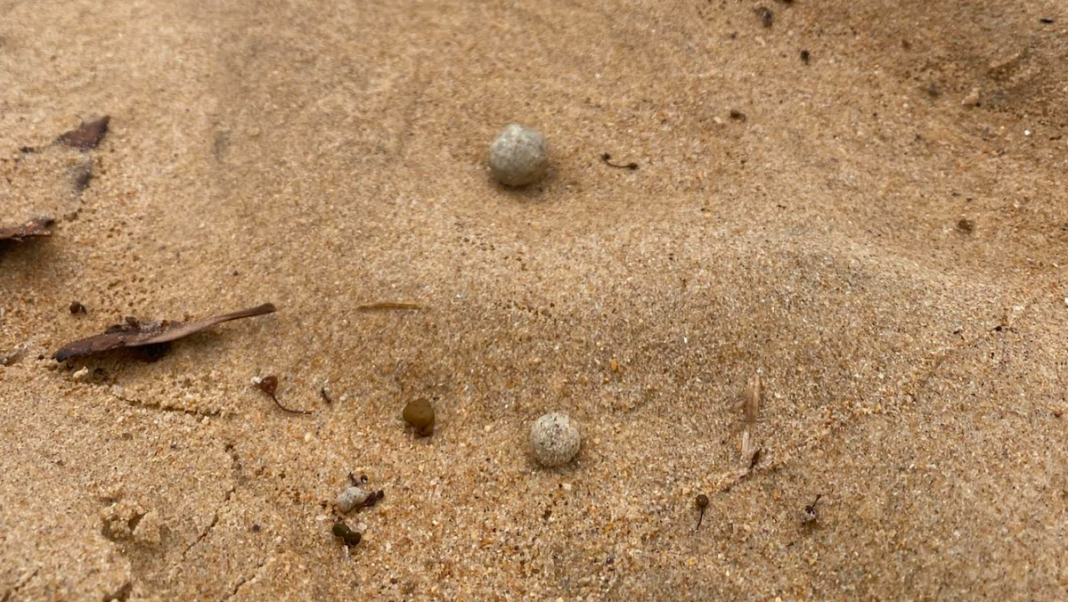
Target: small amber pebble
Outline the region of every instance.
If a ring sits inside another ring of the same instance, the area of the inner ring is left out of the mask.
[[[404,421],[413,427],[421,436],[428,436],[432,434],[435,423],[435,413],[434,409],[428,400],[424,398],[419,398],[408,403],[405,407],[402,414]]]

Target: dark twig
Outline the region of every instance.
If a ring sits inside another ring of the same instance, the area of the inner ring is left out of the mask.
[[[606,152],[601,155],[601,158],[604,163],[609,166],[615,168],[633,170],[637,170],[639,166],[636,162],[632,162],[627,164],[617,164],[611,162],[611,154]]]

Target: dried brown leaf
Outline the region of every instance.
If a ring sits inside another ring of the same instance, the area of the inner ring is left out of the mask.
[[[84,151],[96,148],[107,133],[110,117],[106,115],[92,122],[84,122],[76,129],[65,133],[58,137],[56,142],[64,144]]]
[[[276,307],[272,304],[268,303],[259,306],[188,323],[173,321],[142,323],[132,318],[127,318],[124,324],[109,326],[104,333],[77,340],[65,345],[54,354],[54,359],[61,362],[69,359],[82,357],[109,350],[126,347],[138,347],[170,342],[185,337],[223,322],[276,312]]]
[[[36,237],[51,236],[50,227],[54,224],[54,220],[50,218],[34,218],[20,225],[4,227],[0,225],[0,241],[12,239],[17,240],[27,237]]]

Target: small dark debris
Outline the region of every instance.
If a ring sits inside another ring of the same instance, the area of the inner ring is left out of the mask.
[[[368,497],[360,506],[360,508],[369,508],[374,506],[385,497],[384,490],[379,490],[376,492],[371,493]]]
[[[77,340],[67,344],[57,351],[53,357],[60,362],[70,359],[78,358],[109,350],[127,347],[141,347],[166,343],[191,335],[223,322],[276,312],[276,307],[272,304],[268,303],[259,306],[188,323],[177,321],[170,321],[142,323],[131,317],[127,317],[124,324],[109,326],[104,333]]]
[[[969,234],[973,233],[975,229],[975,222],[967,218],[963,218],[958,221],[957,226],[958,230],[965,234]]]
[[[762,447],[758,447],[751,455],[748,467],[750,470],[756,467],[762,457],[763,449]]]
[[[344,522],[336,522],[331,529],[334,536],[340,538],[347,547],[352,547],[358,545],[362,539],[362,535],[358,532],[353,531]]]
[[[69,307],[69,310],[72,315],[83,314],[87,314],[87,309],[81,302],[74,300],[76,301],[72,301]]]
[[[766,7],[759,7],[755,9],[757,14],[761,21],[762,25],[766,28],[772,27],[774,19],[774,15],[772,11]]]
[[[258,533],[262,530],[261,529],[260,525],[256,524],[255,523],[252,527],[252,532],[257,533]]]
[[[262,378],[257,385],[260,390],[269,395],[278,407],[287,413],[298,414],[310,414],[309,411],[293,409],[286,407],[277,399],[276,392],[278,385],[278,378],[273,375],[269,375]]]
[[[147,345],[130,349],[135,357],[140,360],[147,363],[153,363],[163,358],[170,349],[171,343],[161,343],[159,344]]]
[[[422,305],[417,303],[405,302],[376,302],[360,305],[355,307],[356,311],[396,310],[417,310],[422,308]]]
[[[625,164],[618,164],[611,162],[611,154],[606,152],[601,155],[601,160],[607,165],[614,168],[634,170],[637,170],[639,166],[636,162],[632,162]]]
[[[805,49],[800,51],[800,58],[802,62],[806,65],[810,64],[811,59],[811,55],[809,50]]]
[[[736,109],[731,109],[729,112],[729,117],[734,120],[742,122],[746,122],[747,118],[746,114]]]
[[[56,142],[67,145],[80,150],[85,151],[96,148],[107,133],[110,117],[106,116],[91,122],[84,122],[76,129],[65,133],[58,137]]]
[[[1045,17],[1039,19],[1040,23],[1047,24],[1052,24],[1056,21],[1052,18]]]
[[[329,395],[325,386],[320,388],[320,396],[326,405],[331,405],[333,402],[332,398]]]
[[[7,240],[14,240],[19,241],[24,238],[31,237],[42,237],[51,236],[51,231],[48,229],[55,223],[53,219],[49,218],[33,218],[22,224],[14,226],[0,226],[0,241]]]
[[[0,358],[0,366],[11,366],[17,363],[26,355],[26,348],[20,348],[15,351],[7,355]]]
[[[92,164],[89,162],[79,165],[72,170],[74,188],[76,192],[81,193],[88,189],[93,178]]]
[[[935,83],[930,83],[926,89],[927,94],[933,98],[937,98],[941,95],[941,91],[939,86]]]
[[[812,503],[805,507],[802,519],[803,524],[808,525],[814,524],[818,519],[818,514],[816,505],[823,495],[819,494]]]
[[[696,527],[695,532],[700,528],[703,518],[705,511],[709,504],[709,498],[704,494],[698,494],[695,500],[696,507],[700,510],[699,519]]]

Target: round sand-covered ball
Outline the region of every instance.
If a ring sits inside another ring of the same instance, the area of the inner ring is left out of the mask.
[[[503,129],[490,146],[489,162],[493,177],[506,186],[520,187],[530,184],[540,179],[545,175],[548,165],[547,147],[544,137],[536,131],[517,124],[510,124]]]
[[[542,416],[533,424],[530,436],[533,454],[538,463],[547,467],[553,467],[565,464],[572,460],[579,450],[581,439],[577,425],[564,413],[551,413]]]
[[[370,492],[358,486],[352,486],[345,489],[336,499],[336,504],[342,512],[348,512],[355,507],[364,503],[370,495]]]
[[[402,411],[402,419],[414,428],[420,436],[430,436],[433,432],[435,421],[435,412],[433,407],[427,399],[419,398],[408,403]]]

